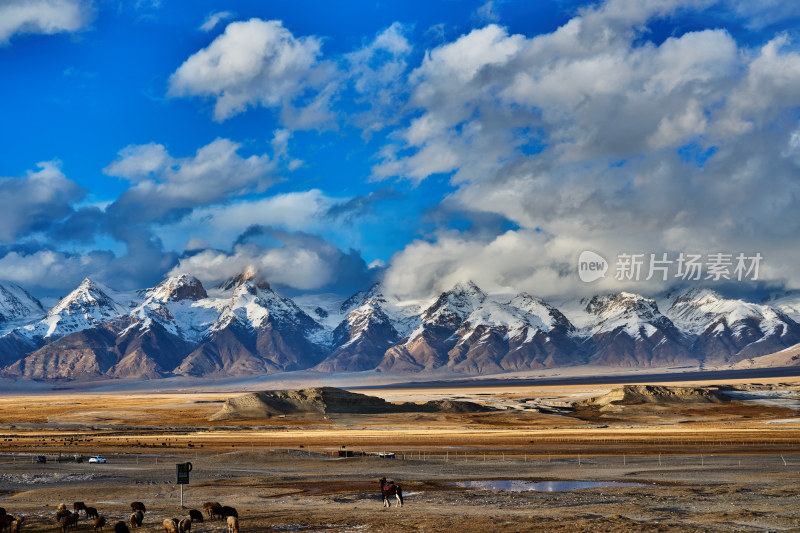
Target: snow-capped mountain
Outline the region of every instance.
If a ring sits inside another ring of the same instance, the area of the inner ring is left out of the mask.
[[[786,314],[770,306],[723,298],[720,294],[708,289],[693,289],[677,296],[666,314],[683,330],[697,337],[692,348],[693,352],[703,353],[705,364],[735,363],[746,358],[763,355],[778,351],[800,342],[800,326]]]
[[[40,302],[21,287],[15,284],[8,283],[4,284],[0,284],[0,335],[23,323],[43,316],[45,311]]]
[[[246,375],[270,373],[307,368],[317,363],[324,357],[325,349],[318,343],[323,337],[323,328],[293,302],[271,290],[269,285],[251,277],[246,276],[220,288],[232,291],[228,301],[220,310],[219,318],[211,325],[207,339],[184,359],[174,372],[183,375]]]
[[[35,324],[24,326],[21,333],[32,338],[45,340],[59,338],[74,332],[98,325],[110,320],[115,319],[127,314],[128,310],[124,305],[115,299],[116,291],[85,277],[78,287],[60,301],[56,306],[49,310],[44,318]]]
[[[682,365],[732,365],[800,343],[800,324],[791,317],[799,298],[795,293],[777,295],[759,304],[730,299],[708,290],[691,290],[654,299],[626,292],[561,302],[556,306],[525,293],[503,296],[489,295],[472,282],[463,282],[427,301],[402,301],[376,285],[345,300],[334,295],[304,295],[293,299],[280,295],[253,271],[247,271],[207,290],[199,280],[187,274],[169,278],[149,289],[120,293],[87,278],[48,312],[19,286],[0,285],[0,315],[8,326],[0,334],[0,374],[11,377],[41,379],[135,378],[148,379],[179,375],[211,377],[260,374],[306,369],[329,373],[377,370],[383,372],[444,372],[466,374],[494,373],[587,364],[646,368]]]
[[[474,312],[486,299],[487,295],[472,282],[458,284],[450,290],[443,293],[422,313],[420,325],[416,327],[404,341],[388,350],[377,368],[382,371],[398,372],[432,370],[446,366],[448,362],[448,353],[455,343],[454,334],[468,316]]]
[[[473,374],[531,369],[570,365],[582,361],[583,353],[576,341],[575,328],[561,312],[539,299],[522,292],[508,302],[495,300],[487,297],[462,323],[454,334],[456,343],[449,351],[448,367],[456,371]]]
[[[589,342],[592,352],[591,362],[600,365],[627,366],[667,366],[689,362],[699,362],[689,350],[690,339],[676,327],[674,323],[659,311],[656,301],[636,294],[622,292],[617,294],[598,296],[591,298],[584,311],[593,317],[588,326]]]
[[[800,322],[800,290],[791,290],[769,295],[761,301],[761,304],[769,306],[783,313],[796,322]]]
[[[384,353],[403,337],[399,330],[406,331],[409,322],[396,302],[389,302],[376,285],[366,292],[360,292],[342,303],[338,310],[347,313],[332,333],[331,343],[334,349],[315,369],[324,372],[343,372],[369,370],[374,368],[380,363]]]

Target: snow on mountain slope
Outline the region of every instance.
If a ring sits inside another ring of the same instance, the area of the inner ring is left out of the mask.
[[[49,310],[42,320],[15,330],[21,335],[30,338],[55,339],[102,323],[126,315],[129,309],[122,303],[116,300],[115,295],[126,304],[130,296],[126,293],[119,293],[86,277],[75,290],[61,300],[56,306]]]
[[[800,325],[785,314],[769,306],[747,302],[736,299],[727,299],[715,292],[707,289],[693,289],[677,296],[668,312],[678,326],[689,333],[698,337],[692,350],[703,354],[706,363],[715,364],[727,362],[736,362],[745,358],[763,355],[774,352],[800,342]]]
[[[0,335],[23,323],[43,316],[45,311],[40,302],[21,287],[15,284],[10,283],[0,284]]]
[[[741,328],[744,323],[749,320],[755,320],[759,325],[759,329],[766,335],[772,334],[783,323],[785,318],[769,306],[746,302],[742,300],[727,299],[711,289],[692,289],[676,297],[666,314],[673,322],[686,332],[698,335],[704,333],[709,326],[721,319],[734,328]]]
[[[168,278],[154,288],[144,291],[144,301],[130,312],[130,316],[137,320],[131,327],[141,330],[147,330],[154,321],[162,326],[169,333],[189,342],[199,342],[208,335],[209,330],[218,319],[224,303],[209,297],[201,282],[193,277],[185,274],[180,276]]]
[[[698,358],[696,354],[692,354],[689,348],[691,340],[673,324],[671,320],[661,313],[654,299],[649,299],[637,294],[623,292],[616,294],[594,296],[586,306],[586,312],[595,316],[594,321],[589,323],[588,330],[591,334],[587,342],[591,344],[592,356],[591,361],[598,364],[617,366],[669,366],[690,362],[695,363]]]
[[[761,303],[769,306],[783,313],[791,318],[796,322],[800,323],[800,290],[794,290],[768,295]]]

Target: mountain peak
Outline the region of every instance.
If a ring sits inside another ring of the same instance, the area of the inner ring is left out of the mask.
[[[235,289],[246,282],[249,282],[257,288],[265,290],[270,290],[271,288],[270,284],[263,278],[253,266],[248,266],[245,271],[224,281],[216,287],[223,290],[228,290]]]
[[[486,293],[474,282],[471,280],[467,280],[456,283],[447,293],[461,293],[475,295],[485,299]]]
[[[660,314],[657,307],[656,301],[637,294],[624,292],[619,293],[595,296],[590,300],[585,309],[588,313],[600,316],[609,314],[618,315],[628,315],[651,316]]]
[[[201,282],[196,278],[187,274],[182,274],[178,276],[168,278],[160,283],[153,289],[151,294],[153,298],[164,302],[169,301],[179,301],[188,299],[195,301],[203,298],[207,298],[208,296]]]

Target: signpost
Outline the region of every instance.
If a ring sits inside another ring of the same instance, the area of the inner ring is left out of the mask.
[[[189,461],[185,463],[180,463],[176,464],[176,475],[177,479],[176,483],[180,486],[180,494],[181,508],[183,508],[183,485],[189,484],[189,474],[192,469],[192,465]]]

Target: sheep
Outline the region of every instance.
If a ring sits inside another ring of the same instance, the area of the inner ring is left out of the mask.
[[[218,502],[204,502],[203,507],[208,514],[210,516],[208,517],[213,519],[215,513],[214,510],[222,507],[220,503]]]
[[[227,516],[227,523],[228,533],[239,533],[239,525],[238,518],[231,516]]]
[[[230,516],[232,516],[236,518],[238,518],[238,513],[235,508],[228,506],[222,506],[218,514],[223,518]]]
[[[85,502],[76,501],[73,505],[73,510],[76,512],[87,509],[84,503]]]
[[[178,523],[177,519],[164,519],[162,524],[165,532],[170,533],[178,533]]]
[[[86,514],[87,519],[89,518],[93,518],[97,519],[99,516],[99,514],[96,508],[92,507],[85,507],[84,510]]]
[[[76,512],[70,514],[63,519],[62,524],[62,533],[66,533],[69,528],[74,528],[77,524],[79,520],[80,515]]]
[[[130,525],[133,529],[133,527],[141,527],[143,520],[143,513],[140,511],[136,511],[131,514],[130,519]]]
[[[204,518],[203,514],[199,511],[192,508],[189,512],[189,516],[192,521],[195,522],[204,522]]]
[[[179,524],[178,525],[178,533],[189,533],[191,532],[192,520],[187,518],[180,520]]]
[[[130,507],[132,511],[141,511],[142,513],[146,513],[146,509],[144,503],[136,501],[130,504]]]
[[[102,531],[104,527],[106,524],[106,519],[103,515],[99,515],[101,516],[98,516],[94,523],[94,532],[97,533],[98,531]]]
[[[117,533],[130,533],[130,531],[126,524],[122,521],[118,521],[115,525],[114,528],[114,532]]]

